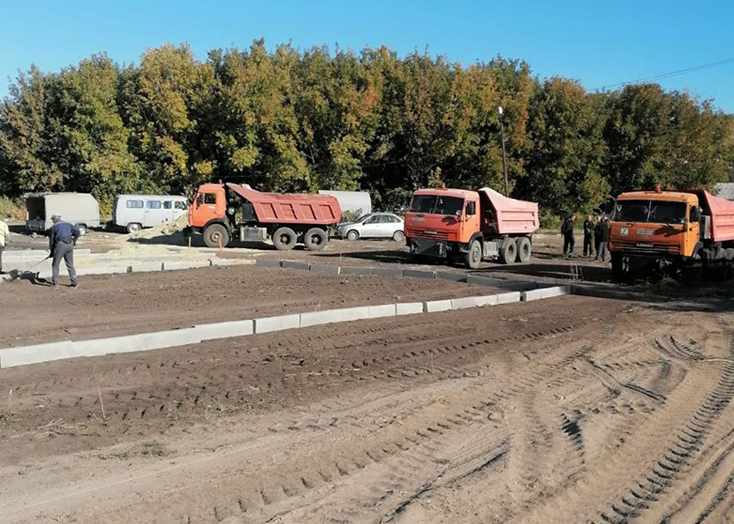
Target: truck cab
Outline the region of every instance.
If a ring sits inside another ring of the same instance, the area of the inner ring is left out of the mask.
[[[610,245],[610,252],[623,252],[645,256],[656,254],[688,257],[693,256],[696,246],[700,240],[700,209],[697,195],[685,192],[657,191],[642,191],[622,194],[618,197],[611,226]]]
[[[189,225],[196,228],[203,228],[212,223],[225,221],[226,215],[226,209],[227,205],[225,187],[220,184],[203,184],[199,188],[192,204],[189,209]]]
[[[612,267],[615,279],[623,281],[649,268],[669,273],[695,283],[702,275],[720,276],[726,274],[734,274],[734,202],[712,195],[703,190],[662,191],[658,186],[654,191],[635,191],[622,194],[617,198],[612,219],[609,246],[612,257]]]
[[[409,211],[406,216],[406,234],[418,243],[422,240],[441,240],[450,242],[469,243],[476,232],[480,231],[479,202],[479,193],[472,191],[453,189],[422,189],[414,193]]]

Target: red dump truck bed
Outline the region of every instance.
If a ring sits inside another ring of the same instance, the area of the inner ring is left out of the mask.
[[[711,214],[711,234],[713,242],[722,242],[734,240],[734,202],[720,197],[717,197],[705,191],[695,191],[699,199],[699,203],[704,210],[709,210]]]
[[[332,196],[309,194],[279,194],[259,192],[241,185],[231,183],[227,183],[227,187],[252,204],[259,223],[332,225],[338,223],[341,219],[342,214],[340,206],[336,198]]]
[[[497,232],[501,235],[531,234],[539,228],[538,203],[513,199],[505,196],[489,188],[483,188],[478,191],[482,197],[488,199],[496,214]]]

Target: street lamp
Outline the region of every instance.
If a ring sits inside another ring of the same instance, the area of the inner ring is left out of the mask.
[[[503,107],[498,105],[497,109],[499,116],[500,125],[501,133],[501,144],[503,164],[504,178],[504,192],[505,196],[509,196],[508,187],[508,179],[507,164],[505,148],[505,142],[503,120]]]

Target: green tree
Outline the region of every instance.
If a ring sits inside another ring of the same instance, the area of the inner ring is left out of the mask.
[[[58,190],[64,188],[64,176],[55,159],[60,145],[54,140],[54,129],[59,128],[49,107],[49,98],[53,96],[56,80],[55,76],[42,73],[36,66],[32,66],[29,72],[21,74],[9,88],[9,96],[4,99],[0,108],[0,188],[4,193],[15,195],[25,191],[50,190]]]
[[[212,159],[206,155],[207,149],[202,146],[202,137],[206,136],[207,130],[201,126],[211,108],[215,80],[212,65],[198,62],[188,46],[175,47],[167,44],[158,49],[148,50],[143,54],[139,68],[129,68],[124,75],[121,105],[124,122],[131,130],[129,142],[131,151],[152,183],[148,185],[164,191],[181,192],[189,191],[212,176],[214,165]]]
[[[545,82],[537,91],[530,106],[530,115],[528,125],[528,138],[532,144],[526,163],[527,177],[523,180],[522,189],[523,196],[539,202],[542,208],[558,215],[573,211],[590,211],[599,205],[608,195],[610,187],[602,175],[605,157],[605,146],[602,135],[604,123],[603,107],[597,97],[587,94],[577,82],[556,77]]]
[[[116,65],[105,55],[95,55],[91,59],[82,61],[79,66],[65,69],[59,75],[52,103],[55,119],[59,122],[57,141],[61,145],[57,162],[64,175],[64,189],[93,193],[108,204],[115,193],[135,191],[138,187],[139,172],[135,157],[128,150],[129,131],[124,125],[118,109],[119,74]]]

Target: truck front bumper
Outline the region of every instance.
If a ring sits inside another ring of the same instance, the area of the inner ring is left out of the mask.
[[[410,253],[414,255],[438,258],[446,258],[450,250],[446,241],[415,238],[409,238],[408,242]]]

